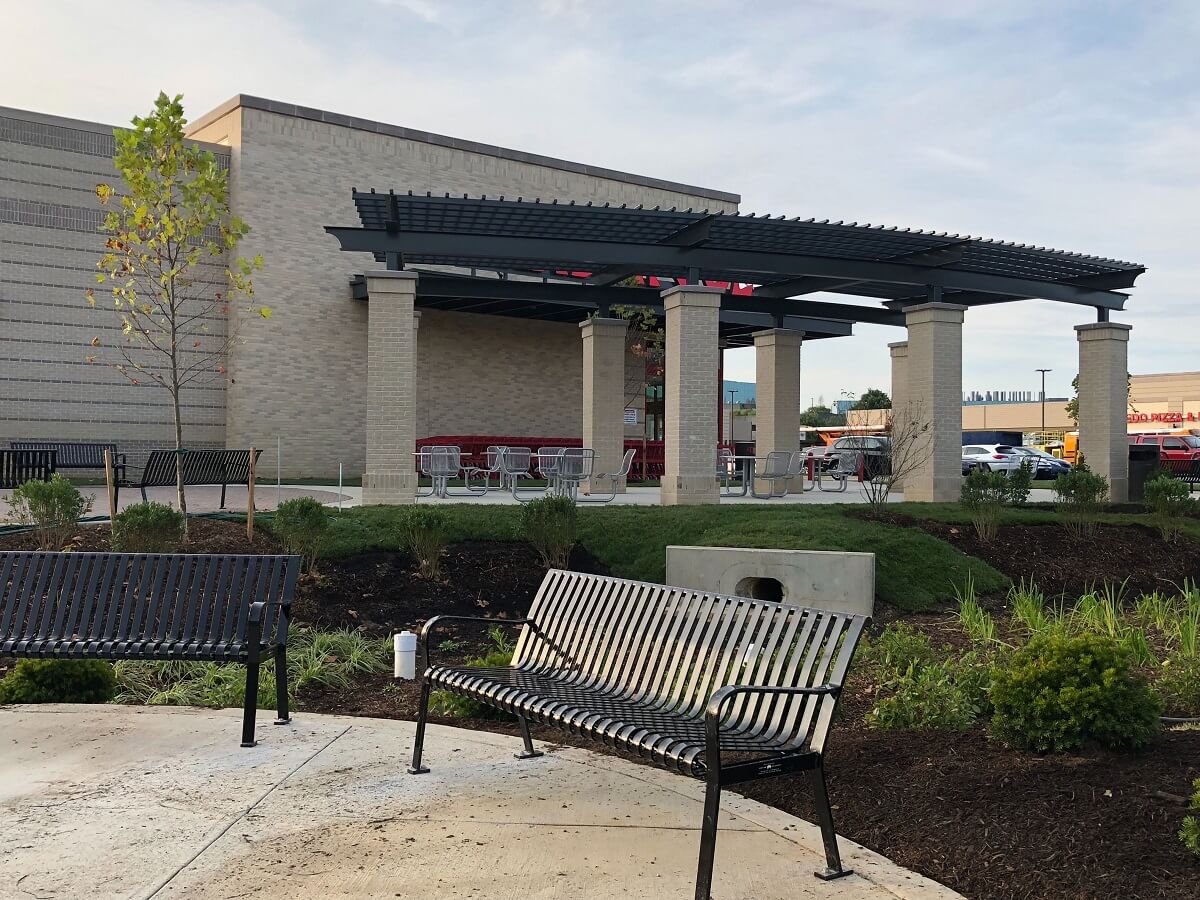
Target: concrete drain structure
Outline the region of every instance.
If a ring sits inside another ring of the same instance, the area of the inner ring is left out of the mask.
[[[666,582],[671,585],[757,599],[873,616],[875,588],[875,559],[873,553],[746,548],[670,546],[666,548]]]

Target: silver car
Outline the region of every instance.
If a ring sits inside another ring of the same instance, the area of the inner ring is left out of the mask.
[[[976,445],[962,445],[962,458],[965,467],[968,463],[973,467],[981,468],[985,470],[1011,472],[1019,467],[1024,457],[1015,452],[1011,445]]]

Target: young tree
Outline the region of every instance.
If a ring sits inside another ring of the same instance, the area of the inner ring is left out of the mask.
[[[932,427],[924,402],[912,401],[899,410],[894,410],[888,421],[888,440],[879,455],[864,455],[863,464],[864,469],[863,490],[873,516],[881,513],[892,491],[903,487],[903,481],[923,466],[931,453]]]
[[[182,97],[160,93],[149,116],[133,118],[131,129],[116,129],[114,162],[124,181],[124,193],[108,184],[97,184],[99,203],[109,208],[101,230],[108,235],[105,253],[98,262],[97,282],[109,288],[122,335],[110,349],[117,356],[106,361],[133,384],[156,383],[170,393],[176,451],[183,449],[182,392],[187,386],[226,375],[225,360],[234,337],[227,318],[235,297],[253,297],[252,273],[263,265],[261,257],[231,261],[239,241],[250,231],[246,224],[230,214],[227,175],[211,152],[185,142]],[[177,457],[177,500],[180,511],[186,513],[181,455]],[[224,276],[214,281],[202,268],[214,260],[224,265]],[[272,310],[258,306],[253,313],[267,320]],[[95,290],[87,290],[88,304],[96,306]],[[91,346],[102,348],[101,338],[94,337]]]

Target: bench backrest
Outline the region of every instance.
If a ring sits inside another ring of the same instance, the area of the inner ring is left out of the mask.
[[[56,470],[56,451],[52,449],[9,449],[0,451],[0,488],[14,488],[29,480],[49,480]]]
[[[57,451],[56,465],[59,469],[77,468],[104,469],[104,450],[110,450],[115,463],[118,452],[116,443],[92,443],[13,441],[10,446],[14,449],[45,449]]]
[[[184,485],[247,484],[249,480],[250,454],[249,449],[187,449],[182,452]],[[144,487],[174,485],[176,481],[176,450],[152,450],[149,455],[139,484]],[[255,460],[261,454],[261,450],[255,450]]]
[[[524,627],[515,649],[512,666],[573,676],[578,683],[692,718],[702,716],[713,692],[725,685],[815,687],[827,684],[841,685],[867,619],[860,616],[600,576],[553,570],[549,571],[528,614],[534,625]],[[827,695],[743,695],[729,702],[723,726],[789,747],[822,751],[838,697]]]
[[[163,649],[207,648],[211,657],[238,656],[246,642],[249,607],[258,600],[266,603],[262,625],[263,642],[270,642],[278,619],[278,607],[292,601],[299,569],[299,557],[283,556],[26,552],[0,551],[0,644],[10,640],[111,642],[115,645],[140,644]]]

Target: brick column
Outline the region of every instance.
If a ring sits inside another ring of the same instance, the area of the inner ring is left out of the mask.
[[[756,456],[763,459],[769,451],[794,451],[799,449],[800,373],[803,332],[778,328],[753,333],[756,356]],[[757,485],[762,492],[768,489],[767,483]]]
[[[965,306],[934,302],[906,308],[908,342],[904,397],[910,421],[930,425],[926,452],[920,454],[920,462],[903,482],[906,500],[945,502],[959,499],[961,486],[962,405],[962,328]]]
[[[1109,480],[1109,501],[1116,503],[1128,502],[1128,344],[1131,325],[1108,322],[1095,322],[1076,326],[1079,355],[1079,381],[1078,400],[1079,450],[1083,453],[1090,468]]]
[[[414,502],[417,483],[414,455],[416,432],[415,368],[417,317],[414,309],[418,275],[412,272],[380,270],[366,273],[369,298],[367,359],[366,470],[363,477],[362,504],[406,504]]]
[[[662,293],[665,310],[665,458],[661,492],[662,505],[681,505],[719,502],[719,489],[715,475],[717,436],[715,412],[717,408],[717,388],[714,376],[718,366],[718,327],[721,289],[681,284]]]
[[[627,321],[623,319],[596,317],[580,323],[583,351],[583,446],[595,450],[594,473],[613,473],[619,470],[624,452],[625,364]],[[617,486],[618,492],[625,492],[625,478]],[[606,480],[596,488],[607,491],[609,484]]]
[[[908,341],[888,343],[891,359],[891,410],[890,414],[893,424],[905,421],[909,415],[907,387],[908,371]],[[903,491],[903,479],[898,479],[893,486],[894,490]]]

